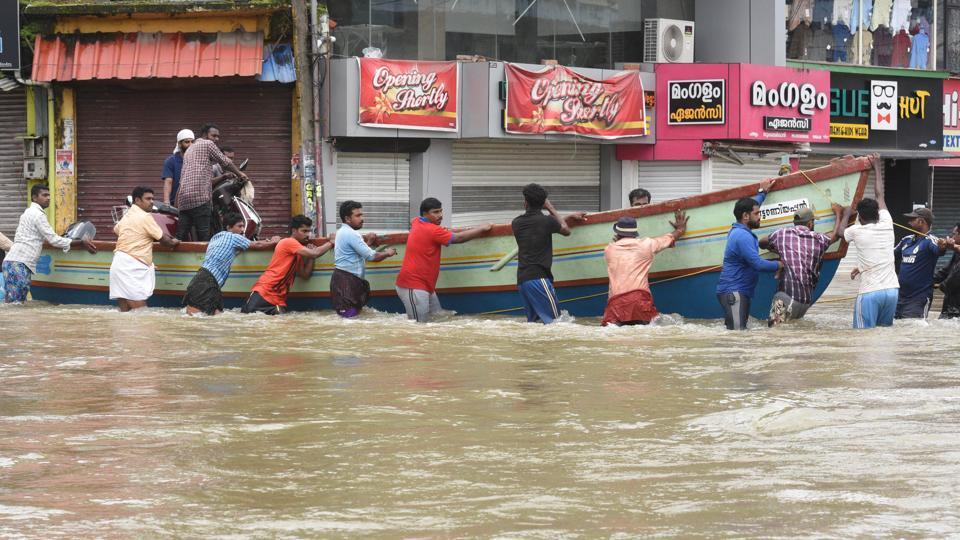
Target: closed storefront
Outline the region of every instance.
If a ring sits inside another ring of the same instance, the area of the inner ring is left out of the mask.
[[[453,176],[453,225],[460,226],[491,222],[504,224],[523,212],[522,186],[532,182],[540,184],[549,192],[550,200],[561,213],[573,211],[598,211],[600,207],[600,146],[595,144],[457,141],[453,146],[452,168]]]
[[[631,167],[627,163],[637,164],[629,170],[634,171],[631,178],[627,179],[625,193],[623,197],[623,205],[627,206],[629,202],[627,198],[630,191],[635,188],[643,188],[651,193],[651,202],[655,203],[695,195],[702,191],[702,177],[703,161],[638,161],[636,162],[624,162],[625,168]]]
[[[0,91],[0,231],[12,239],[20,216],[25,208],[27,199],[26,190],[26,182],[23,176],[23,160],[24,144],[22,138],[26,131],[26,112],[25,93],[22,86],[10,91]]]
[[[363,206],[365,220],[364,229],[370,231],[407,231],[412,214],[409,201],[409,154],[401,153],[379,153],[337,152],[337,207],[346,200],[360,201]]]
[[[780,160],[776,158],[747,157],[741,165],[717,157],[709,158],[709,169],[711,191],[721,190],[761,181],[779,176]]]
[[[177,131],[183,128],[193,129],[199,137],[200,126],[207,122],[217,124],[221,133],[220,145],[233,147],[238,161],[249,158],[250,162],[246,171],[255,187],[254,205],[263,219],[263,236],[285,233],[290,218],[292,86],[272,83],[248,83],[234,86],[207,85],[185,88],[128,87],[116,85],[77,85],[77,125],[78,219],[91,221],[98,227],[98,237],[111,238],[113,225],[111,209],[122,202],[135,186],[142,185],[155,188],[158,198],[162,193],[161,173],[163,161],[174,150]]]
[[[932,208],[935,218],[933,232],[939,236],[947,235],[960,220],[960,167],[944,167],[938,166],[933,169]]]

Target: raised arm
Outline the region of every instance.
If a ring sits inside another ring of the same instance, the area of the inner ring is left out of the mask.
[[[848,206],[844,207],[832,202],[832,208],[834,212],[836,220],[835,227],[833,231],[827,235],[831,244],[836,242],[843,238],[844,232],[849,222],[852,212],[852,208]]]
[[[544,209],[559,223],[560,227],[559,234],[565,236],[569,236],[571,233],[570,227],[567,223],[567,219],[570,218],[578,220],[584,220],[587,212],[574,212],[565,218],[561,217],[549,199],[547,199],[544,205]]]
[[[492,230],[492,224],[487,224],[456,232],[451,243],[457,244],[466,242],[476,238]]]
[[[879,154],[873,154],[873,161],[875,176],[875,196],[880,210],[886,210],[887,208],[885,203],[884,184],[882,165],[882,161],[879,157]]]

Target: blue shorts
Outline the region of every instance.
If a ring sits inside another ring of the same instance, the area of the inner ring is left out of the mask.
[[[524,281],[517,286],[523,302],[528,322],[542,322],[548,325],[560,316],[558,300],[551,280],[543,278]]]
[[[858,295],[855,303],[854,310],[853,328],[862,329],[880,326],[892,326],[898,301],[898,289],[892,288],[870,292]]]

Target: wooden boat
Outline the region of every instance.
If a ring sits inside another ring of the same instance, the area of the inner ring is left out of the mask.
[[[555,237],[553,273],[561,308],[576,316],[601,316],[606,302],[607,278],[603,250],[612,237],[612,225],[620,216],[636,216],[642,235],[651,236],[668,233],[674,210],[684,210],[689,217],[687,233],[670,249],[658,254],[650,274],[652,293],[659,311],[691,318],[722,318],[715,291],[735,200],[754,195],[760,183],[730,189],[633,208],[589,214],[585,223],[574,224],[571,237]],[[516,260],[506,261],[516,246],[509,224],[500,224],[485,237],[444,248],[438,290],[443,306],[462,314],[521,314],[521,302],[516,289]],[[780,177],[762,207],[764,216],[758,237],[792,223],[792,215],[798,205],[808,204],[815,209],[817,230],[829,232],[836,224],[830,205],[831,201],[844,205],[856,204],[862,196],[872,162],[870,157],[845,157],[820,168]],[[35,299],[57,303],[108,304],[108,280],[114,242],[96,242],[100,252],[95,255],[79,250],[64,252],[46,247],[33,280],[32,294]],[[174,252],[158,246],[154,252],[157,269],[156,289],[149,306],[179,306],[186,287],[203,260],[205,243],[184,243]],[[406,233],[384,235],[381,242],[398,248],[398,256],[367,266],[367,278],[371,284],[371,307],[390,312],[403,312],[393,287],[406,242]],[[332,251],[320,258],[310,280],[297,279],[287,302],[292,310],[329,309],[329,280],[333,267]],[[238,256],[223,291],[228,308],[239,306],[271,258],[272,251],[249,251]],[[765,319],[776,285],[772,274],[762,274],[750,314]],[[847,246],[842,242],[833,245],[824,258],[820,282],[815,294],[818,299],[832,279]]]

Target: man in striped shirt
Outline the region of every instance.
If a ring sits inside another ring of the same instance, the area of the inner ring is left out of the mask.
[[[179,211],[179,219],[176,234],[177,240],[183,240],[195,229],[192,240],[205,242],[210,239],[211,220],[213,216],[211,207],[213,174],[212,163],[217,163],[243,180],[247,180],[247,176],[220,150],[217,144],[221,138],[218,128],[212,124],[206,124],[201,130],[200,135],[186,151],[184,157],[179,189],[176,198],[176,206]]]
[[[793,226],[778,230],[769,236],[760,240],[760,247],[771,250],[779,255],[784,265],[779,276],[778,290],[772,302],[768,324],[772,326],[794,319],[799,319],[803,317],[813,301],[813,292],[817,285],[823,256],[830,245],[842,238],[851,213],[851,207],[843,207],[834,203],[832,207],[836,222],[834,230],[829,235],[814,231],[815,221],[815,212],[810,208],[799,208],[795,214]]]

